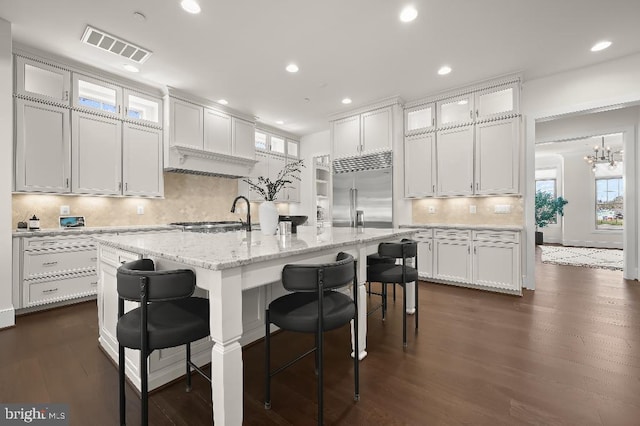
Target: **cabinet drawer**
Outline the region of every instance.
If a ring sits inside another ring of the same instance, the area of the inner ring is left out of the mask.
[[[104,246],[100,248],[100,255],[101,261],[106,263],[112,266],[117,268],[123,263],[139,259],[140,257],[139,255],[125,251],[110,247]]]
[[[26,307],[59,301],[97,294],[96,293],[98,279],[95,274],[81,276],[70,276],[47,280],[41,280],[34,282],[25,281],[24,296],[24,305]]]
[[[49,249],[63,247],[95,247],[95,244],[92,239],[84,237],[71,238],[65,237],[36,237],[32,238],[25,238],[24,249],[26,250]]]
[[[95,248],[85,248],[76,250],[72,249],[44,251],[26,251],[24,254],[24,275],[25,279],[84,271],[95,270],[97,263],[97,254]]]
[[[433,237],[433,229],[426,229],[424,230],[420,230],[418,233],[417,232],[413,238],[417,241],[427,241],[432,239]]]
[[[468,240],[470,237],[470,230],[450,229],[434,229],[434,238],[438,239],[459,240]]]
[[[519,243],[519,239],[520,233],[516,231],[498,231],[484,230],[482,231],[473,231],[473,240],[476,241],[507,242],[515,243]]]

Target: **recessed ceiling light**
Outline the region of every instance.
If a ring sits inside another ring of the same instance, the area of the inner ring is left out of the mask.
[[[592,46],[590,50],[593,52],[595,52],[603,50],[611,46],[612,42],[608,41],[601,41]]]
[[[201,12],[201,9],[198,3],[194,0],[182,0],[181,3],[182,8],[186,11],[192,14],[197,14]]]
[[[352,102],[353,101],[349,98],[345,98],[340,101],[344,104],[351,104]]]
[[[449,74],[452,70],[451,67],[447,66],[443,66],[438,70],[438,74],[441,75],[445,75]]]
[[[227,105],[228,103],[229,102],[225,99],[219,99],[217,102],[222,105]]]
[[[136,73],[139,72],[139,69],[133,65],[131,64],[124,64],[123,67],[126,70],[130,72]]]
[[[291,73],[295,73],[299,71],[299,67],[296,64],[292,63],[288,65],[287,64],[286,71],[287,71]]]
[[[410,22],[416,19],[416,18],[418,14],[417,10],[412,6],[407,6],[401,11],[400,16],[400,20],[403,22]]]
[[[284,123],[284,121],[283,120],[279,120],[275,122],[277,123],[275,124],[283,125]]]

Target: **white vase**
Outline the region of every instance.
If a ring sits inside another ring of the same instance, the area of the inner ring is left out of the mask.
[[[259,209],[259,218],[260,226],[261,230],[264,235],[275,235],[277,231],[278,225],[279,214],[276,206],[273,201],[265,201],[260,204]]]

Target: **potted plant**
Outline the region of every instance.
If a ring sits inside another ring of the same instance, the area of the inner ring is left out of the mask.
[[[538,230],[551,223],[555,223],[558,214],[562,216],[564,215],[563,208],[569,202],[562,197],[554,197],[551,193],[544,191],[537,191],[535,195],[535,217],[536,225],[535,242],[537,246],[543,244],[543,232]]]
[[[303,160],[298,160],[288,163],[280,170],[274,182],[269,177],[259,176],[256,183],[250,179],[243,179],[250,187],[253,190],[259,194],[265,201],[260,204],[259,209],[259,216],[260,226],[263,234],[270,235],[275,234],[278,224],[278,213],[277,208],[274,203],[280,191],[285,188],[291,187],[292,179],[301,180],[300,174],[304,165]]]

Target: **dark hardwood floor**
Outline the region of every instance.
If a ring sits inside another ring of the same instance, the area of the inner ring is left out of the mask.
[[[536,273],[537,290],[516,297],[429,283],[420,283],[420,333],[409,333],[409,347],[403,351],[401,299],[390,305],[387,321],[381,322],[380,310],[368,318],[368,356],[361,364],[361,400],[353,402],[353,373],[349,355],[349,328],[329,332],[326,339],[325,414],[326,424],[357,425],[640,425],[640,283],[623,280],[620,272],[538,263]],[[0,402],[69,402],[71,425],[114,425],[118,424],[117,370],[97,347],[97,314],[95,301],[17,318],[17,327],[0,331]],[[246,425],[314,425],[317,408],[312,356],[280,374],[273,381],[271,411],[263,409],[263,344],[259,342],[243,350],[245,377],[244,416]],[[211,425],[210,387],[198,375],[194,375],[194,391],[185,394],[183,382],[175,383],[152,394],[150,401],[150,422],[154,425]],[[309,336],[281,333],[273,338],[274,363],[286,360],[291,351],[301,350],[313,344]],[[132,390],[128,388],[128,420],[133,426],[139,422],[139,400]]]

